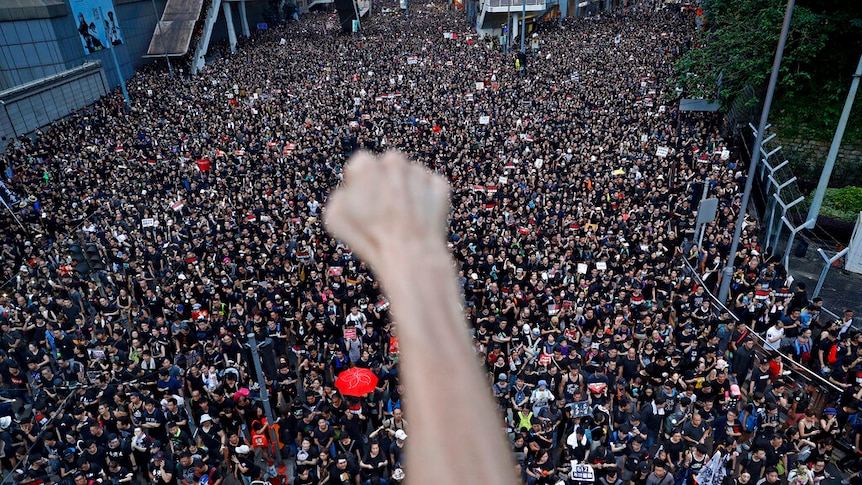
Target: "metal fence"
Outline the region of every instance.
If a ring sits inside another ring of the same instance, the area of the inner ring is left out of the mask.
[[[824,404],[827,396],[834,393],[840,394],[843,389],[824,378],[820,375],[781,351],[766,351],[762,348],[765,341],[764,337],[749,329],[751,334],[755,339],[756,344],[762,354],[778,353],[785,361],[790,369],[795,372],[803,382],[812,383],[822,390],[821,394],[820,407]],[[690,276],[697,285],[704,288],[705,292],[712,304],[713,316],[717,318],[723,315],[727,315],[736,322],[740,323],[739,318],[716,297],[705,284],[698,273],[685,258],[680,257],[677,264],[685,276]],[[817,403],[812,405],[816,407]]]

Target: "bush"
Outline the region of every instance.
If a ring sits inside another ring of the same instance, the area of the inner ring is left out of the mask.
[[[820,215],[834,219],[850,222],[855,222],[860,211],[862,211],[862,187],[851,186],[840,188],[828,188],[825,193],[820,213]],[[813,197],[813,193],[806,198],[804,205],[806,207],[810,207]]]

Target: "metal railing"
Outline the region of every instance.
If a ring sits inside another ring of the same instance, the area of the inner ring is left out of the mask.
[[[704,288],[706,294],[711,301],[714,314],[713,316],[718,317],[722,314],[726,314],[736,322],[741,323],[740,319],[717,298],[704,283],[698,273],[685,258],[680,257],[682,264],[682,269],[686,276],[690,276],[696,283],[700,287]],[[843,392],[843,389],[822,377],[821,375],[795,360],[790,356],[780,351],[770,351],[770,353],[774,352],[781,356],[786,362],[790,363],[790,368],[798,373],[803,374],[807,376],[807,380],[817,385],[839,393]],[[750,334],[756,339],[758,346],[762,347],[766,340],[751,329]]]
[[[781,146],[770,150],[763,146],[761,156],[761,166],[757,173],[758,180],[753,193],[765,209],[760,222],[764,246],[773,248],[772,254],[781,255],[780,248],[783,252],[783,263],[788,274],[793,275],[789,263],[789,257],[795,238],[789,223],[804,221],[807,216],[807,207],[800,202],[806,197],[798,185]],[[841,243],[836,237],[821,227],[818,232],[808,231],[803,236],[812,247],[825,248],[826,253],[836,253],[831,248],[839,247]],[[741,136],[742,141],[741,146],[752,160],[753,154],[747,136]],[[842,318],[837,314],[824,306],[821,311],[837,319]],[[766,143],[776,138],[774,134],[766,138]],[[777,145],[780,140],[776,139],[772,144]],[[777,162],[783,160],[782,164]],[[749,123],[749,128],[753,129]]]

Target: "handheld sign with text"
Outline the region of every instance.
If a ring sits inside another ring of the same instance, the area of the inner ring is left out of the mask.
[[[586,464],[577,464],[573,462],[571,466],[570,478],[574,481],[581,482],[595,482],[595,474],[593,469],[590,465]]]

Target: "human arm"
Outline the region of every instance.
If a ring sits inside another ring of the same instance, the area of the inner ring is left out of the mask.
[[[388,153],[378,160],[365,153],[354,156],[347,167],[346,184],[332,196],[325,217],[328,227],[374,267],[390,297],[392,309],[399,323],[402,363],[405,380],[416,385],[409,387],[414,443],[407,451],[408,460],[418,464],[411,472],[411,482],[419,484],[447,483],[452,484],[492,483],[513,484],[512,464],[504,436],[496,420],[496,414],[487,385],[474,361],[461,309],[454,267],[443,236],[448,206],[448,187],[443,179],[416,165],[409,164],[400,154]],[[439,412],[453,406],[463,411],[453,415]],[[425,344],[429,340],[441,343],[433,348]],[[453,442],[460,444],[456,447],[440,445]],[[424,278],[412,278],[421,273]]]

